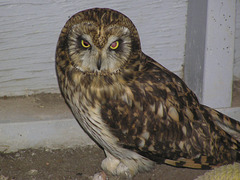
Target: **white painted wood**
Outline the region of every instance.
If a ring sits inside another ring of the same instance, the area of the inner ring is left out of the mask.
[[[185,82],[188,86],[197,96],[200,102],[202,102],[203,77],[204,71],[205,48],[206,34],[207,7],[208,0],[192,0],[188,2],[187,24],[186,35],[185,55],[184,70],[184,80]]]
[[[203,103],[211,107],[217,108],[218,107],[231,107],[232,85],[233,71],[234,49],[235,27],[235,8],[236,0],[230,0],[227,1],[223,0],[208,0],[207,19],[206,39],[204,68],[203,81],[203,95],[202,99]]]
[[[59,92],[55,72],[54,60],[56,43],[61,29],[70,16],[81,10],[96,7],[105,7],[115,9],[127,15],[135,24],[139,31],[142,43],[142,48],[144,52],[160,62],[165,66],[182,77],[182,68],[184,56],[186,14],[187,12],[187,0],[178,0],[164,1],[154,0],[146,1],[142,0],[136,1],[123,0],[117,1],[112,0],[106,1],[95,0],[91,1],[85,1],[71,0],[73,1],[61,0],[57,1],[51,0],[40,1],[26,0],[6,0],[0,2],[0,92],[0,96],[25,95],[42,92]]]
[[[235,20],[236,18],[235,29],[235,52],[234,57],[235,55],[234,60],[234,71],[233,69],[234,75],[234,79],[240,80],[240,0],[237,0],[236,3],[236,16]]]

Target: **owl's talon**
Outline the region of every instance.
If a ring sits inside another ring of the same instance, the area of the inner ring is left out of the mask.
[[[108,180],[107,176],[103,170],[102,172],[101,172],[94,174],[93,179],[91,180]]]
[[[119,160],[116,158],[112,156],[112,155],[105,151],[107,156],[107,158],[105,158],[102,162],[101,166],[104,171],[108,174],[116,176],[125,177],[123,178],[131,179],[133,176],[134,175],[130,173],[130,171],[129,167],[128,167]]]

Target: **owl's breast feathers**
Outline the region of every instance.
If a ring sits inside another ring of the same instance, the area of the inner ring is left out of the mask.
[[[128,66],[117,78],[116,82],[120,82],[115,89],[111,89],[105,94],[113,93],[107,101],[101,104],[101,116],[103,120],[107,125],[114,136],[118,138],[118,144],[122,147],[132,150],[156,162],[162,163],[164,162],[171,165],[183,167],[198,168],[210,168],[216,165],[232,162],[237,160],[240,148],[239,144],[240,136],[240,123],[212,109],[200,104],[195,95],[185,84],[181,79],[153,60],[143,54],[142,57],[143,61],[132,63],[129,68],[135,71],[128,71]]]

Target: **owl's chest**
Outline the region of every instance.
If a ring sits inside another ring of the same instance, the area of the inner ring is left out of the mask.
[[[83,120],[84,121],[94,121],[98,122],[101,118],[101,114],[102,106],[110,101],[117,100],[121,99],[124,96],[126,89],[123,84],[120,75],[104,76],[85,75],[80,73],[76,73],[71,76],[71,81],[67,81],[73,83],[66,86],[64,92],[67,92],[66,99],[69,98],[68,102],[75,116],[79,121]]]
[[[116,85],[106,83],[103,78],[97,78],[84,77],[80,78],[80,83],[76,86],[68,86],[69,88],[74,87],[74,89],[69,89],[65,91],[71,92],[70,99],[68,102],[76,118],[80,121],[98,121],[99,118],[101,118],[101,106],[109,101],[109,100],[117,98],[116,93],[117,89]]]
[[[103,87],[105,86],[98,87],[94,86],[96,87],[89,86],[88,88],[84,87],[79,88],[79,90],[72,94],[72,100],[68,102],[73,113],[78,122],[80,123],[82,128],[96,141],[103,147],[108,149],[112,149],[114,145],[117,140],[116,139],[109,131],[107,126],[102,117],[102,112],[101,114],[103,104],[107,103],[110,99],[114,98],[114,91],[113,87]]]

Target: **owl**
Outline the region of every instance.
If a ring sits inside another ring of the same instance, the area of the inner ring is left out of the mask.
[[[76,119],[85,132],[105,151],[106,157],[102,162],[101,167],[108,174],[130,178],[139,172],[148,171],[154,167],[155,163],[164,163],[172,166],[203,169],[210,169],[217,166],[234,162],[240,160],[240,123],[209,107],[200,104],[196,96],[179,77],[142,52],[138,31],[130,19],[121,13],[107,8],[95,8],[78,12],[67,21],[60,34],[56,50],[56,70],[61,93]]]

